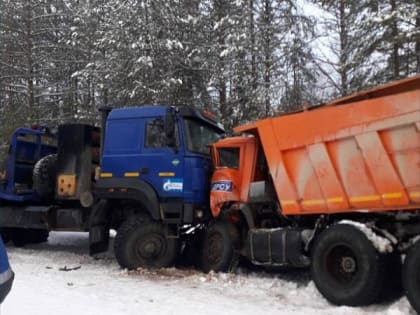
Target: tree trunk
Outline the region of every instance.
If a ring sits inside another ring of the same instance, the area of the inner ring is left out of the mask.
[[[345,7],[346,5],[344,0],[340,0],[339,11],[340,36],[340,55],[339,62],[340,62],[339,66],[341,93],[342,96],[347,95],[348,91],[348,76],[347,72],[348,54],[347,52],[348,48],[348,37],[346,21],[346,16]]]
[[[398,36],[399,32],[398,27],[398,22],[396,17],[394,16],[391,23],[392,46],[392,63],[393,75],[393,79],[398,79],[399,77],[400,72],[399,55],[399,43]],[[397,9],[397,7],[396,0],[390,0],[391,6],[391,14],[395,13]]]
[[[25,33],[26,39],[26,50],[25,52],[27,72],[26,74],[27,90],[27,99],[28,117],[30,121],[34,120],[36,117],[34,110],[35,97],[34,88],[34,63],[32,54],[33,52],[33,45],[32,32],[33,34],[32,25],[32,8],[31,1],[28,1],[26,6],[25,27],[26,35]]]
[[[264,41],[264,98],[265,116],[269,116],[271,111],[270,93],[271,83],[271,69],[272,63],[271,56],[272,58],[271,49],[271,41],[272,43],[271,33],[272,13],[271,0],[264,0],[264,6],[263,19],[265,28]]]
[[[218,28],[217,33],[217,41],[219,48],[218,54],[219,61],[218,59],[219,66],[218,83],[219,103],[220,113],[225,119],[229,118],[227,106],[227,91],[225,78],[224,74],[225,68],[225,61],[223,56],[221,56],[221,51],[222,53],[225,43],[225,36],[224,27],[223,25]],[[216,18],[218,22],[222,21],[226,14],[226,5],[225,1],[221,0],[215,1]]]
[[[256,55],[256,43],[255,36],[254,15],[254,0],[249,0],[249,32],[250,38],[251,60],[251,69],[252,91],[254,94],[257,88],[257,76]]]

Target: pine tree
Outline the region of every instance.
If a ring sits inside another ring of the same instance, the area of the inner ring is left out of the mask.
[[[380,42],[379,31],[371,21],[372,7],[370,1],[348,1],[342,0],[336,1],[325,0],[321,1],[317,1],[325,11],[325,15],[323,25],[323,35],[327,43],[323,49],[327,51],[320,59],[319,68],[323,74],[333,91],[333,95],[341,96],[349,94],[359,90],[377,81],[381,60],[374,53]]]
[[[375,11],[372,19],[375,27],[381,29],[380,38],[380,42],[377,48],[377,52],[383,56],[386,66],[382,68],[381,79],[379,83],[406,77],[415,73],[419,73],[420,57],[420,2],[416,0],[403,1],[399,0],[388,0],[375,3]]]

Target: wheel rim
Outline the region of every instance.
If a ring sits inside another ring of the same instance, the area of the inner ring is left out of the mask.
[[[160,256],[165,253],[166,247],[166,238],[162,235],[157,233],[153,233],[143,238],[138,239],[135,248],[135,253],[137,257],[143,260],[150,261],[154,260]]]
[[[222,259],[223,255],[223,237],[220,233],[214,232],[209,235],[208,240],[207,255],[206,255],[210,266],[214,266],[218,264]]]
[[[337,283],[341,285],[345,286],[352,283],[355,279],[358,273],[358,261],[355,252],[349,247],[345,245],[333,246],[327,253],[325,263],[326,269],[331,278]]]

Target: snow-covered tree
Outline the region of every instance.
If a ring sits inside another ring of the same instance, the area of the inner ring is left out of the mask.
[[[372,9],[370,1],[350,1],[340,0],[336,1],[326,0],[321,1],[316,1],[325,10],[321,21],[322,27],[322,37],[319,60],[319,68],[336,95],[346,95],[361,89],[369,82],[375,81],[380,69],[380,59],[374,53],[379,42],[379,31],[371,21]]]
[[[366,87],[409,75],[420,71],[420,5],[418,0],[365,0],[359,1],[327,0],[39,0],[0,0],[0,111],[6,124],[17,125],[37,120],[43,123],[54,124],[70,120],[95,121],[99,105],[125,106],[162,103],[178,105],[187,104],[215,112],[227,127],[277,113],[297,110],[331,97],[348,94]],[[312,14],[309,4],[317,6],[318,14]]]
[[[397,79],[408,76],[414,73],[420,73],[420,1],[416,0],[403,1],[399,0],[388,0],[386,1],[373,1],[375,10],[373,12],[372,19],[374,27],[380,30],[380,35],[376,51],[383,56],[385,66],[382,70],[382,74],[380,82],[384,82]]]

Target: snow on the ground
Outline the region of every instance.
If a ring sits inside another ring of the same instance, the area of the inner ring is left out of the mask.
[[[277,314],[358,315],[364,314],[399,315],[414,314],[405,298],[391,304],[374,305],[362,308],[339,307],[329,304],[317,291],[307,272],[303,271],[286,271],[279,273],[251,272],[243,269],[236,274],[204,274],[196,270],[166,269],[154,271],[142,270],[131,272],[120,269],[111,251],[97,259],[88,255],[88,237],[86,233],[51,232],[48,243],[18,248],[8,245],[9,257],[16,276],[12,291],[2,306],[1,315],[120,315],[157,314],[161,315],[212,314],[240,315],[253,314]]]

